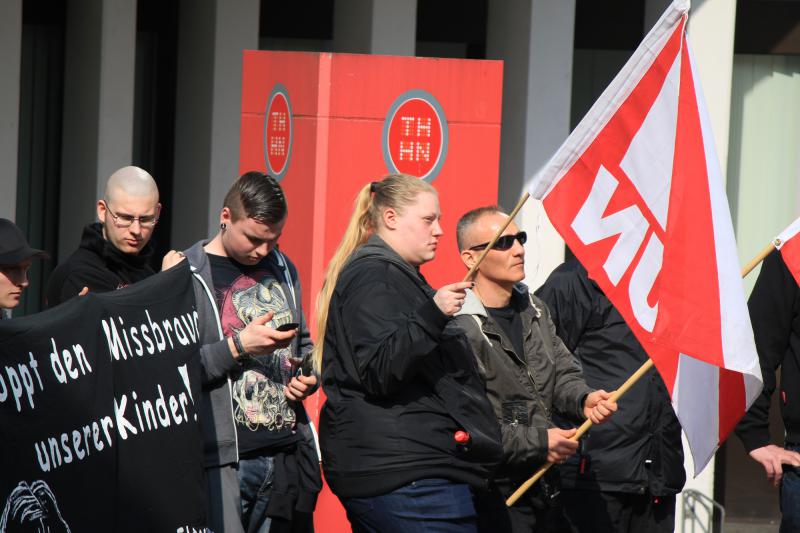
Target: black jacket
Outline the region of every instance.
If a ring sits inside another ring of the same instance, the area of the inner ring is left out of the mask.
[[[102,293],[125,287],[156,273],[148,263],[153,251],[152,243],[148,243],[138,255],[123,253],[103,237],[101,223],[94,223],[85,227],[78,249],[74,252],[54,270],[48,282],[47,291],[47,307],[53,307],[77,295],[84,287],[88,287],[91,292]]]
[[[771,397],[776,388],[776,370],[781,367],[781,411],[786,432],[786,442],[800,443],[800,288],[784,262],[779,251],[773,251],[763,262],[760,272],[748,302],[749,312],[758,353],[763,381],[763,390],[742,419],[735,430],[748,452],[771,443],[769,431],[769,412]]]
[[[464,331],[479,362],[479,367],[486,382],[486,389],[501,428],[504,453],[503,462],[496,475],[499,486],[503,489],[514,489],[546,461],[548,450],[548,429],[554,427],[551,416],[554,412],[580,424],[584,421],[583,406],[586,397],[592,390],[587,386],[573,357],[558,337],[547,307],[537,298],[530,295],[526,286],[518,283],[512,295],[512,301],[520,314],[524,347],[524,354],[518,354],[500,326],[487,311],[474,292],[468,291],[464,305],[451,325]]]
[[[421,478],[443,478],[484,487],[494,465],[500,460],[502,452],[499,429],[464,335],[444,335],[448,318],[442,314],[432,299],[434,292],[418,271],[406,262],[378,237],[374,235],[343,268],[330,302],[323,359],[322,382],[327,399],[320,416],[320,440],[325,476],[334,493],[341,497],[366,497],[384,494]],[[472,438],[467,446],[460,446],[453,438],[458,430],[466,430]]]
[[[666,387],[657,371],[652,369],[620,399],[618,412],[603,425],[592,427],[583,441],[581,450],[561,468],[562,487],[667,496],[681,491],[685,481],[680,425],[674,413]],[[596,389],[615,390],[648,359],[647,355],[620,314],[577,261],[570,261],[558,267],[536,293],[549,306],[559,336],[580,362],[588,385]]]

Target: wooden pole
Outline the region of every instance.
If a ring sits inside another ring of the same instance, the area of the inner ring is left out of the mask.
[[[612,393],[610,399],[615,402],[641,378],[653,365],[652,359],[648,359],[634,374],[629,377],[621,387]],[[506,505],[509,507],[513,505],[535,482],[539,480],[554,463],[547,463],[544,465],[530,478],[521,485],[506,501]],[[780,245],[780,241],[777,238],[769,244],[754,258],[744,267],[741,273],[742,278],[746,277],[774,248]],[[578,429],[575,435],[570,439],[575,441],[579,440],[592,425],[591,420],[587,419]]]
[[[742,278],[746,277],[760,262],[764,260],[769,253],[774,249],[781,244],[780,239],[776,238],[761,250],[758,255],[751,260],[742,270],[741,274]]]
[[[496,242],[500,237],[508,226],[511,223],[530,196],[528,192],[525,192],[513,210],[509,215],[505,222],[499,229],[494,237],[479,256],[475,264],[470,269],[462,281],[469,281],[475,274],[480,264]]]

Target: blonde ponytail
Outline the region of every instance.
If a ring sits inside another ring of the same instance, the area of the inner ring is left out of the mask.
[[[316,303],[317,323],[317,334],[312,356],[314,368],[320,374],[322,369],[322,360],[330,301],[341,271],[347,261],[355,250],[364,245],[379,223],[384,209],[391,208],[401,211],[404,207],[415,203],[418,195],[424,191],[436,194],[436,190],[428,183],[418,178],[403,174],[393,174],[384,177],[382,181],[367,184],[360,191],[355,201],[354,210],[344,235],[326,270],[326,275]]]
[[[323,351],[329,306],[332,294],[343,266],[354,251],[366,242],[371,233],[372,225],[370,218],[370,208],[372,201],[371,184],[367,184],[360,191],[355,201],[354,210],[344,235],[340,243],[327,267],[325,278],[316,302],[317,326],[316,342],[312,354],[314,368],[317,373],[321,373]]]

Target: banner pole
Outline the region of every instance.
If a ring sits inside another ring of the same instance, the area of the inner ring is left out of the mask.
[[[507,218],[505,222],[499,229],[495,236],[489,243],[478,258],[475,264],[470,269],[462,281],[467,282],[473,277],[482,261],[493,246],[516,216],[530,196],[529,192],[525,192]]]
[[[506,501],[506,505],[510,507],[537,481],[541,478],[554,463],[548,463],[544,465],[530,478],[521,485]],[[612,393],[610,399],[616,401],[648,371],[653,365],[652,358],[647,361],[632,375],[631,375],[621,387]],[[781,244],[779,239],[776,238],[761,250],[758,255],[751,260],[742,270],[741,274],[742,278],[746,277],[773,249]],[[570,439],[575,441],[579,440],[592,425],[592,421],[587,419],[578,429],[575,435]]]
[[[780,239],[776,238],[762,249],[757,256],[753,258],[750,262],[746,264],[741,273],[742,278],[746,277],[760,262],[764,260],[769,253],[774,249],[781,244]]]

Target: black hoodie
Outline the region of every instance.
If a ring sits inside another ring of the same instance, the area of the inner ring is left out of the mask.
[[[47,307],[53,307],[77,295],[84,287],[88,287],[90,292],[107,292],[128,286],[155,273],[148,263],[153,251],[152,243],[147,243],[140,253],[136,255],[122,252],[103,237],[101,223],[93,223],[84,228],[79,248],[74,252],[54,270],[49,280],[47,290]]]
[[[671,406],[670,397],[662,379],[655,369],[651,370],[619,400],[619,410],[604,425],[592,427],[582,442],[582,448],[560,468],[562,488],[596,490],[663,496],[679,493],[685,482],[680,424]],[[580,264],[573,260],[559,266],[536,293],[548,306],[559,337],[580,362],[587,384],[595,389],[615,390],[647,360],[648,356],[620,314]]]
[[[794,444],[800,442],[800,287],[784,262],[779,251],[775,250],[765,258],[748,303],[749,312],[758,353],[764,388],[736,428],[736,433],[742,441],[747,452],[770,444],[769,415],[772,394],[778,389],[780,396],[780,408],[786,432],[786,442]],[[775,377],[778,367],[781,371],[780,387]]]
[[[322,385],[327,398],[320,417],[320,440],[324,472],[331,489],[340,497],[369,497],[387,493],[422,478],[443,478],[482,487],[502,455],[499,428],[465,337],[443,333],[448,320],[432,300],[434,291],[415,268],[406,262],[377,236],[373,236],[343,268],[330,302],[323,360]],[[458,430],[465,430],[472,438],[465,447],[453,438]]]

